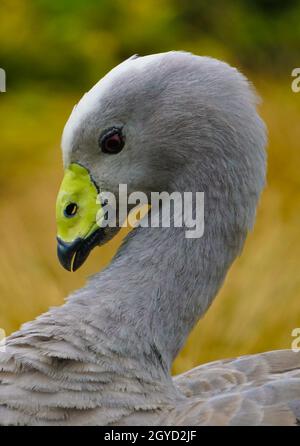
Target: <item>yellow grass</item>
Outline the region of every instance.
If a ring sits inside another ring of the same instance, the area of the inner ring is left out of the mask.
[[[199,363],[220,358],[272,349],[290,347],[292,329],[300,325],[300,248],[299,239],[300,217],[300,178],[299,174],[300,156],[300,94],[291,93],[289,79],[280,84],[265,80],[255,81],[264,100],[261,110],[270,131],[268,185],[262,198],[254,232],[249,236],[244,252],[231,269],[223,289],[207,314],[194,330],[174,366],[174,372],[181,372]],[[55,225],[54,204],[62,173],[59,143],[61,130],[73,105],[78,98],[41,91],[33,93],[3,94],[0,98],[1,129],[0,146],[1,163],[0,168],[0,228],[1,240],[0,263],[0,325],[8,334],[19,327],[22,322],[32,319],[50,306],[61,304],[68,293],[82,285],[87,276],[103,267],[115,252],[121,237],[94,251],[85,265],[78,272],[71,274],[61,268],[56,258]]]

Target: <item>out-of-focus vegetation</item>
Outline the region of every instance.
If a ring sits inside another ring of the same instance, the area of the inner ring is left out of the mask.
[[[201,362],[229,356],[291,346],[291,330],[300,325],[300,250],[299,239],[300,217],[300,150],[300,95],[291,91],[291,69],[300,65],[300,5],[299,1],[243,0],[237,2],[219,1],[215,2],[170,0],[81,0],[2,0],[0,20],[0,66],[7,71],[7,92],[0,95],[0,227],[1,239],[0,262],[0,325],[9,333],[51,306],[61,304],[68,293],[83,284],[87,276],[107,263],[117,248],[120,237],[102,248],[95,250],[83,268],[74,274],[64,271],[58,264],[56,257],[54,205],[62,170],[59,145],[62,128],[74,104],[107,70],[134,53],[144,54],[176,49],[180,49],[221,58],[241,68],[254,83],[263,99],[261,112],[270,131],[268,184],[262,199],[254,232],[250,235],[243,254],[235,263],[219,296],[205,317],[192,333],[186,346],[175,362],[174,371],[180,372]]]

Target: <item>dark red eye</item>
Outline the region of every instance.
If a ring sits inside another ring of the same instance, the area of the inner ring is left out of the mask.
[[[101,148],[104,153],[113,154],[119,153],[123,148],[125,142],[122,133],[120,129],[113,128],[106,132],[100,139],[100,144]]]

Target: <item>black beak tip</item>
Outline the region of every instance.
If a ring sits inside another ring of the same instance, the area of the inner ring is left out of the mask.
[[[61,240],[61,239],[57,238],[57,254],[59,261],[64,268],[69,271],[71,271],[71,269],[72,259],[75,251],[73,251],[71,243],[66,243]]]
[[[88,256],[90,252],[94,247],[98,245],[103,238],[103,232],[102,228],[100,228],[92,234],[86,239],[78,238],[71,242],[65,242],[58,237],[57,238],[57,255],[59,260],[61,264],[66,270],[74,272],[84,263]]]
[[[73,242],[69,243],[63,241],[59,238],[57,238],[57,255],[59,260],[61,264],[66,270],[70,271],[74,271],[79,268],[80,265],[76,265],[76,253],[81,243],[81,239],[77,239]]]

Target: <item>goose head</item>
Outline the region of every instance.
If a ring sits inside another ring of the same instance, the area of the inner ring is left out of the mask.
[[[133,57],[117,66],[95,85],[75,106],[63,132],[62,144],[65,175],[57,198],[58,256],[61,263],[67,270],[75,270],[81,266],[93,248],[106,242],[118,231],[119,224],[114,228],[99,225],[99,215],[103,217],[101,192],[111,192],[116,198],[116,209],[119,205],[118,196],[120,184],[126,185],[128,194],[139,190],[149,196],[151,192],[198,191],[205,193],[205,226],[217,225],[216,230],[228,234],[228,244],[234,244],[235,234],[246,233],[253,223],[258,198],[264,183],[265,173],[265,128],[256,111],[256,98],[246,79],[235,69],[220,61],[181,52],[170,52],[142,57]]]

